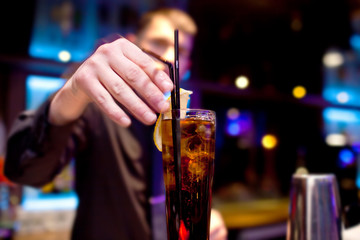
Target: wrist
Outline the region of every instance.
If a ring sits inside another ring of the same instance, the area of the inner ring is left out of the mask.
[[[71,83],[70,79],[55,95],[50,104],[48,115],[48,120],[51,124],[58,125],[64,125],[74,121],[79,118],[90,101],[86,95],[86,94],[77,89],[75,89]]]

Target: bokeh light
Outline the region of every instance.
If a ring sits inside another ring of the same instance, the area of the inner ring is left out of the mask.
[[[63,50],[59,52],[58,57],[61,62],[69,62],[71,59],[71,55],[69,51]]]
[[[227,114],[227,118],[233,120],[237,119],[239,117],[240,113],[239,109],[235,108],[230,108],[229,110],[228,108]]]
[[[346,92],[341,92],[337,94],[336,98],[339,103],[347,103],[349,101],[349,97],[350,98],[348,93]]]
[[[276,147],[278,142],[277,138],[275,138],[277,137],[271,134],[267,134],[265,135],[264,135],[261,142],[263,147],[267,149],[272,149]]]
[[[332,123],[331,122],[351,124],[360,124],[360,112],[359,110],[347,109],[336,108],[328,107],[323,110],[323,116],[325,121],[328,122]]]
[[[302,86],[297,86],[293,88],[293,92],[292,92],[294,97],[298,99],[300,99],[304,97],[305,97],[306,93],[306,88]]]
[[[326,53],[323,58],[323,63],[326,67],[331,68],[333,68],[341,66],[344,62],[344,58],[342,54],[340,52],[336,51],[331,51],[327,53]]]
[[[236,87],[240,89],[244,89],[248,87],[249,85],[249,79],[245,76],[242,75],[242,76],[237,77],[235,81],[235,83]]]
[[[355,155],[351,150],[347,149],[342,149],[339,153],[339,163],[341,167],[346,167],[351,165],[355,163]]]
[[[237,122],[231,122],[227,127],[227,131],[229,135],[234,136],[236,136],[240,134],[241,130],[240,124]]]
[[[333,133],[328,135],[327,134],[325,141],[329,146],[345,146],[347,141],[346,138],[346,136],[342,134]]]
[[[350,39],[350,44],[355,50],[359,50],[360,48],[360,36],[359,34],[355,34],[351,36]]]
[[[253,128],[251,116],[248,111],[241,111],[237,108],[233,107],[227,110],[226,115],[226,121],[225,128],[226,134],[227,134],[234,137],[237,136],[243,135],[249,133],[252,129]]]

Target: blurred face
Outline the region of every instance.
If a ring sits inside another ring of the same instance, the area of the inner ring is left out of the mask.
[[[169,20],[162,16],[156,16],[148,26],[139,35],[136,40],[136,44],[141,48],[155,53],[162,57],[163,59],[172,62],[174,65],[174,27],[169,21]],[[180,79],[182,79],[184,75],[191,65],[190,57],[193,46],[193,37],[185,33],[179,32],[179,71]],[[159,61],[158,66],[161,70],[167,71],[167,66]]]

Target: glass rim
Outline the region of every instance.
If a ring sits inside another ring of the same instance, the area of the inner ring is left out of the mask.
[[[172,117],[174,113],[179,113],[175,115],[179,115],[179,119],[185,119],[196,116],[196,119],[201,119],[201,117],[200,116],[208,118],[207,120],[212,121],[216,121],[216,112],[212,110],[207,109],[195,108],[184,108],[182,109],[173,109],[162,113],[162,119],[173,119]]]
[[[175,112],[178,111],[187,111],[202,112],[209,112],[215,115],[217,113],[213,110],[208,109],[196,108],[183,108],[179,109],[172,109],[164,112],[161,114],[169,113],[175,111]]]

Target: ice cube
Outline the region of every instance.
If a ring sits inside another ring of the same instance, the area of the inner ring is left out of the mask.
[[[204,159],[199,159],[195,160],[191,160],[189,163],[188,170],[192,175],[202,176],[206,173],[205,172],[207,165],[207,161],[201,161]]]
[[[202,143],[203,145],[203,142],[202,138],[198,135],[196,135],[188,139],[187,143],[187,147],[186,149],[191,152],[198,151],[201,146]]]
[[[186,138],[192,136],[196,134],[197,124],[193,123],[194,124],[188,124],[184,125],[181,132],[182,136],[182,138]]]
[[[209,163],[209,157],[203,155],[194,160],[190,160],[189,163],[188,168],[189,180],[193,182],[196,181],[202,180],[207,174]]]
[[[196,133],[200,136],[205,140],[210,140],[214,133],[213,125],[209,124],[201,124],[200,126],[199,124],[196,130]]]

